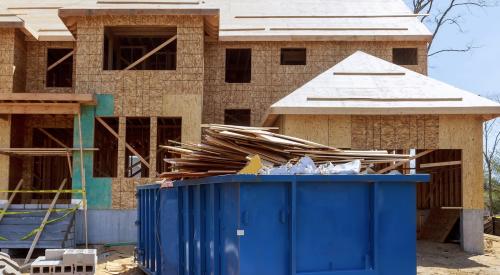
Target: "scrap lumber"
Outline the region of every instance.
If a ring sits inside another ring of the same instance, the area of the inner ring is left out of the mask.
[[[169,145],[158,145],[175,156],[163,160],[171,165],[173,171],[160,174],[161,177],[172,179],[181,178],[194,178],[214,175],[231,174],[236,173],[244,167],[252,156],[258,155],[265,164],[275,166],[291,163],[296,163],[301,157],[308,156],[318,164],[330,162],[337,164],[345,163],[355,160],[360,160],[363,168],[366,168],[373,164],[391,164],[395,162],[405,162],[410,159],[410,155],[389,153],[385,151],[374,151],[344,150],[294,137],[279,134],[272,132],[277,128],[259,127],[249,127],[226,125],[211,124],[203,126],[202,142],[198,144],[169,141]]]
[[[0,215],[0,221],[1,221],[8,209],[12,203],[17,193],[17,192],[21,187],[23,183],[24,179],[22,177],[17,184],[14,190],[16,192],[13,192],[11,196],[9,198],[6,204],[4,205],[2,213]]]

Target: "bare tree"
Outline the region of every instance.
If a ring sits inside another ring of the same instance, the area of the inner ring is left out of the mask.
[[[483,152],[484,158],[484,165],[486,169],[486,183],[488,191],[488,195],[490,215],[495,215],[494,210],[493,192],[494,188],[493,175],[495,171],[495,163],[497,160],[497,155],[500,148],[500,131],[498,128],[497,119],[493,119],[484,123],[484,148]]]
[[[428,27],[431,28],[432,38],[428,45],[429,57],[444,52],[468,52],[475,48],[479,48],[471,43],[462,48],[449,48],[436,50],[431,52],[431,49],[436,38],[442,29],[447,25],[454,25],[460,32],[464,32],[461,25],[464,12],[470,12],[472,8],[483,8],[493,6],[496,4],[493,0],[439,0],[441,1],[433,0],[411,0],[410,6],[415,14],[422,14],[421,21],[427,23]]]

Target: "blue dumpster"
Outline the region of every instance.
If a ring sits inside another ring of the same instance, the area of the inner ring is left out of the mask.
[[[193,180],[176,181],[173,188],[162,188],[158,185],[138,186],[138,237],[137,256],[140,267],[149,274],[183,275],[268,275],[314,275],[401,275],[416,274],[416,182],[429,182],[429,175],[314,175],[280,176],[227,175]]]

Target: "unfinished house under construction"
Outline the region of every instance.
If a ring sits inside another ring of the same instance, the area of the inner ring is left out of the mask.
[[[135,186],[153,181],[171,167],[161,160],[169,155],[158,146],[170,141],[200,141],[202,123],[279,126],[281,132],[340,148],[385,150],[409,153],[419,157],[413,162],[400,168],[403,173],[431,173],[432,184],[418,187],[417,205],[419,217],[416,223],[421,237],[441,241],[451,238],[459,240],[466,251],[483,252],[483,206],[482,123],[500,114],[500,106],[494,102],[427,77],[427,47],[432,35],[401,0],[373,1],[350,0],[312,1],[216,0],[157,1],[99,0],[2,0],[0,4],[0,180],[4,209],[38,209],[43,217],[49,207],[59,219],[37,231],[41,224],[25,224],[15,229],[9,225],[14,215],[0,215],[0,235],[8,240],[0,241],[0,247],[30,248],[37,237],[36,247],[72,246],[76,243],[98,243],[135,240]]]

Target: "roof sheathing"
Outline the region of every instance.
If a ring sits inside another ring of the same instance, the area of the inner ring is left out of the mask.
[[[432,114],[471,114],[500,115],[500,104],[490,100],[447,84],[378,58],[359,51],[352,55],[308,82],[270,107],[269,115],[294,114],[316,114],[329,115],[348,114],[371,115]]]

